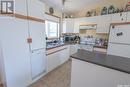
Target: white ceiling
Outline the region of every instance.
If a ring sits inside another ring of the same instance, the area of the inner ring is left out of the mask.
[[[70,14],[78,12],[83,9],[88,7],[102,3],[108,1],[106,2],[113,1],[111,2],[116,1],[118,4],[118,1],[123,1],[121,0],[65,0],[64,6],[62,3],[62,0],[41,0],[43,1],[50,5],[51,6],[57,9],[66,13]]]

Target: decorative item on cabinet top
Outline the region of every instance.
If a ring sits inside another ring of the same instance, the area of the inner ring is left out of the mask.
[[[86,14],[86,17],[96,16],[97,14],[95,9],[94,9],[90,11],[89,10]]]
[[[130,0],[126,5],[125,11],[130,11]]]
[[[101,15],[105,15],[108,14],[108,10],[107,7],[103,7],[102,12],[101,10]]]
[[[113,14],[115,11],[115,9],[113,5],[111,5],[108,9],[108,14]]]
[[[30,16],[27,16],[15,13],[16,14],[0,14],[0,15],[5,16],[13,17],[21,19],[34,21],[38,22],[45,23],[45,20],[38,18]]]

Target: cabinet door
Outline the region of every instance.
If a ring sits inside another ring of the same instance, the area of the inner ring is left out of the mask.
[[[74,19],[65,19],[63,22],[63,33],[74,33]]]
[[[34,79],[41,75],[45,72],[46,68],[46,61],[45,50],[36,50],[38,51],[33,51],[33,53],[31,53],[31,60],[32,74],[32,79]]]
[[[60,51],[59,52],[60,57],[59,57],[61,60],[61,64],[65,63],[69,58],[70,57],[69,53],[70,55],[69,51],[69,47],[65,47],[67,48],[64,48],[64,50]]]
[[[27,0],[28,4],[28,16],[36,17],[37,18],[44,19],[44,10],[45,9],[44,5],[45,7],[44,3],[39,0]]]
[[[54,69],[58,66],[60,65],[60,60],[58,52],[48,55],[47,56],[47,71],[49,72]]]
[[[127,22],[130,22],[130,12],[127,12]]]
[[[126,22],[127,16],[127,12],[123,12],[123,13],[112,14],[112,23],[117,23]]]
[[[110,25],[111,19],[111,15],[106,15],[98,17],[97,30],[96,32],[99,33],[109,33]]]
[[[32,39],[32,43],[30,44],[31,46],[31,50],[34,50],[46,48],[45,35],[45,24],[43,23],[41,23],[33,21],[29,21],[29,28],[30,36]]]
[[[31,73],[30,69],[31,69],[30,63],[29,46],[27,42],[28,32],[28,22],[25,20],[18,19],[10,17],[4,17],[0,18],[0,38],[2,46],[4,61],[5,66],[4,68],[6,73],[5,74],[6,83],[7,87],[26,87],[30,84],[31,80]]]
[[[74,26],[74,33],[79,33],[80,23],[76,20],[75,19]]]

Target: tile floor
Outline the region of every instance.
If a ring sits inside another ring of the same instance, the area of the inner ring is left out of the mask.
[[[54,70],[50,72],[38,81],[30,86],[31,87],[70,87],[71,75],[71,60],[69,60],[69,61],[65,63],[59,67]]]

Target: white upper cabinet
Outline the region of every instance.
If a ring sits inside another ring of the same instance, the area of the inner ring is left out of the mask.
[[[45,10],[44,12],[45,8],[45,6],[44,8],[45,4],[39,0],[27,0],[28,4],[28,16],[35,17],[40,19],[44,19],[44,14]]]
[[[15,8],[14,9],[16,14],[25,15],[26,17],[27,13],[27,5],[26,0],[15,0],[14,5],[15,3]]]
[[[130,22],[130,12],[127,12],[127,22]]]
[[[95,17],[89,17],[79,18],[75,18],[74,21],[74,33],[79,33],[80,24],[81,25],[86,25],[93,24],[97,24],[97,22],[98,16],[93,16]]]
[[[123,12],[123,13],[112,14],[112,21],[111,22],[113,23],[117,23],[126,22],[127,18],[127,12]]]
[[[63,22],[63,32],[61,33],[74,33],[74,19],[65,19]]]
[[[104,16],[100,16],[98,17],[97,30],[96,32],[99,33],[109,33],[110,24],[111,20],[111,15],[102,15]]]

